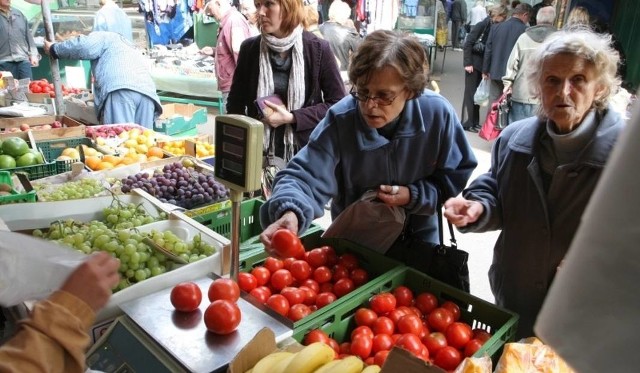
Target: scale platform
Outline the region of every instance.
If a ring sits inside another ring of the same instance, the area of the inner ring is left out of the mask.
[[[198,310],[190,313],[176,312],[170,301],[171,287],[125,303],[120,306],[123,312],[176,360],[191,372],[213,372],[222,371],[237,354],[256,334],[260,329],[267,327],[274,331],[277,343],[293,335],[291,328],[268,313],[245,300],[241,297],[237,303],[242,313],[242,320],[236,331],[228,335],[221,336],[208,332],[204,323],[203,316],[206,309],[210,303],[207,297],[209,285],[213,281],[210,277],[194,281],[201,289],[204,297]]]

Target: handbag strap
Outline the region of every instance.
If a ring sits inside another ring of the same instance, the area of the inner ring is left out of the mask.
[[[445,250],[444,247],[443,222],[443,214],[442,210],[444,203],[441,197],[443,194],[439,184],[437,182],[433,184],[435,184],[437,193],[437,201],[436,205],[438,222],[438,227],[440,246],[440,250]],[[450,221],[447,221],[450,235],[450,245],[453,249],[457,249],[457,242],[455,236],[453,225]]]

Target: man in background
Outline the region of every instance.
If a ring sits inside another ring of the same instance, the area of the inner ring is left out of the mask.
[[[525,32],[528,24],[531,12],[531,5],[524,3],[520,3],[514,10],[512,17],[503,22],[491,27],[485,48],[483,64],[483,79],[490,79],[490,103],[494,102],[502,95],[504,87],[502,80],[506,70],[506,65],[512,49],[520,35]]]
[[[28,26],[28,22],[24,14],[17,9],[11,7],[11,0],[0,0],[0,71],[10,71],[15,79],[22,79],[27,78],[32,79],[32,72],[31,67],[37,67],[39,63],[40,57],[32,35]]]
[[[250,26],[246,18],[232,5],[230,0],[211,0],[205,7],[205,13],[214,17],[219,24],[217,43],[215,50],[215,68],[218,87],[218,90],[222,92],[223,104],[225,108],[227,101],[237,63],[238,55],[242,42],[252,35]]]
[[[460,32],[463,26],[467,21],[467,10],[466,1],[462,0],[455,0],[451,6],[451,16],[452,24],[451,28],[452,32],[451,39],[454,52],[455,51],[462,51],[461,45]]]
[[[93,31],[109,31],[117,33],[123,36],[124,38],[133,43],[132,29],[131,20],[121,8],[112,0],[100,0],[101,9],[96,12],[94,19]]]
[[[555,8],[551,6],[547,6],[540,9],[537,14],[536,26],[529,27],[517,40],[515,45],[511,52],[506,68],[506,72],[502,79],[504,86],[504,92],[511,92],[511,109],[509,113],[509,123],[530,117],[535,115],[540,101],[530,92],[529,85],[526,78],[526,68],[529,57],[546,38],[550,34],[557,30],[553,25],[556,15]]]
[[[329,43],[332,51],[336,57],[339,63],[339,67],[340,71],[348,71],[350,55],[355,52],[362,40],[355,28],[347,26],[350,18],[351,10],[348,4],[340,0],[334,0],[329,9],[328,15],[329,19],[320,26],[320,30],[323,36]]]

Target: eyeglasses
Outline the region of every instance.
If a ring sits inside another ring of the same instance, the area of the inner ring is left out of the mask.
[[[369,96],[358,92],[352,88],[350,94],[357,100],[361,102],[366,103],[368,100],[372,100],[377,106],[387,106],[392,104],[394,100],[398,97],[399,93],[391,97],[381,96],[375,97],[377,96]]]

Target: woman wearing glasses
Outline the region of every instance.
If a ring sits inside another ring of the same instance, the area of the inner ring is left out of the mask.
[[[453,108],[447,100],[438,94],[425,90],[428,79],[428,64],[424,50],[414,37],[380,29],[367,36],[352,57],[348,75],[354,87],[351,94],[332,106],[313,132],[308,143],[276,177],[272,196],[261,209],[261,224],[266,228],[260,237],[267,250],[271,251],[271,237],[277,229],[284,228],[300,233],[305,231],[314,219],[323,215],[323,206],[332,198],[331,211],[333,219],[348,206],[356,201],[368,190],[377,190],[377,198],[389,205],[400,206],[405,209],[407,217],[405,231],[411,238],[433,243],[438,243],[438,228],[435,213],[438,200],[437,184],[442,191],[441,202],[461,192],[477,163]]]

